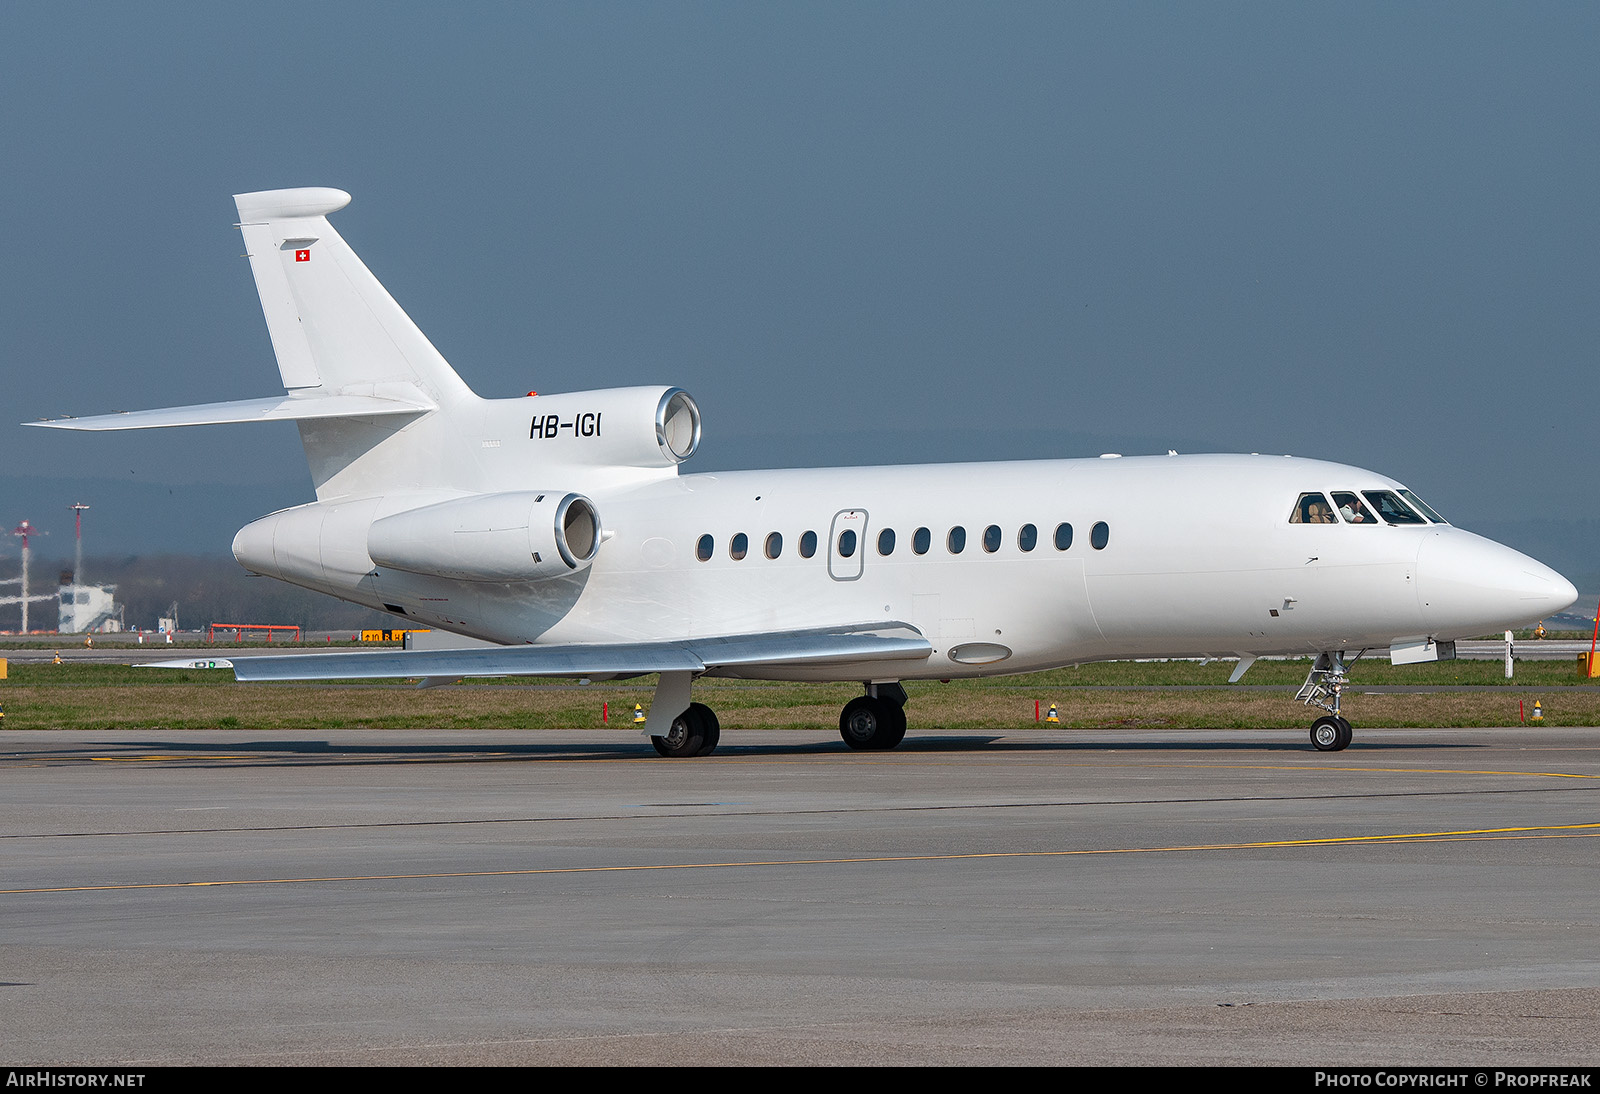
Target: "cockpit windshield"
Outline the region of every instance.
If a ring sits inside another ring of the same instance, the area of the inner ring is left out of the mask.
[[[1339,514],[1345,522],[1355,524],[1376,524],[1376,520],[1354,492],[1333,492],[1333,498]]]
[[[1379,490],[1370,490],[1362,492],[1386,522],[1391,525],[1412,524],[1423,524],[1427,522],[1407,505],[1393,491]]]
[[[1310,492],[1301,493],[1295,503],[1289,519],[1290,524],[1337,524],[1341,523],[1377,525],[1380,518],[1390,526],[1425,525],[1432,521],[1443,525],[1447,522],[1408,490],[1366,490],[1359,493],[1352,491]],[[1332,504],[1327,500],[1331,493]]]
[[[1448,522],[1434,510],[1420,499],[1414,492],[1408,489],[1403,489],[1399,492],[1409,503],[1431,521],[1440,524],[1448,524]]]

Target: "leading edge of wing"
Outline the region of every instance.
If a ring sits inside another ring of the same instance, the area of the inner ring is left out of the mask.
[[[684,671],[696,673],[721,666],[792,666],[894,659],[924,659],[932,655],[931,643],[911,625],[899,621],[834,628],[695,638],[660,642],[535,645],[439,650],[308,653],[289,655],[238,657],[232,659],[236,680],[247,682],[411,678],[437,679],[510,676],[592,676]]]

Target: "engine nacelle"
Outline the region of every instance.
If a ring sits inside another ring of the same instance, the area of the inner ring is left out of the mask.
[[[593,561],[602,537],[602,526],[595,505],[582,495],[555,491],[518,491],[455,499],[388,516],[373,522],[367,536],[367,552],[376,565],[409,572],[473,581],[523,581],[565,576],[584,569]]]
[[[488,435],[503,438],[519,437],[516,446],[501,451],[527,453],[535,466],[671,468],[692,456],[701,438],[701,416],[695,401],[683,389],[667,387],[632,387],[542,395],[532,398],[492,401],[490,415],[493,426]]]

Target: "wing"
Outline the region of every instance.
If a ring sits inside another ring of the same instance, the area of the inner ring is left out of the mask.
[[[231,660],[237,680],[247,682],[413,678],[438,681],[474,677],[523,676],[606,676],[669,672],[701,673],[715,669],[796,668],[895,660],[924,660],[932,654],[931,642],[907,623],[890,622],[832,628],[696,638],[659,642],[505,646],[439,650],[395,650],[236,657]]]

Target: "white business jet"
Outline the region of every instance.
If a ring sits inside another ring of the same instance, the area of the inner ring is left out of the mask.
[[[893,748],[906,732],[904,681],[1023,673],[1101,659],[1236,656],[1235,682],[1263,654],[1314,657],[1300,698],[1327,711],[1310,730],[1315,749],[1337,752],[1352,740],[1340,706],[1350,660],[1385,647],[1396,664],[1454,657],[1454,640],[1532,622],[1575,602],[1574,585],[1530,557],[1452,526],[1398,481],[1355,467],[1275,455],[1207,455],[679,474],[702,437],[698,405],[677,387],[638,387],[488,400],[473,394],[326,219],[351,199],[339,189],[303,188],[237,195],[241,228],[286,393],[280,397],[30,423],[63,429],[108,430],[290,420],[299,427],[318,500],[260,518],[237,533],[232,551],[246,569],[391,613],[407,625],[464,635],[463,647],[238,658],[238,680],[421,678],[424,684],[503,675],[614,678],[660,673],[645,731],[665,757],[708,755],[720,737],[715,713],[690,698],[696,676],[860,682],[866,692],[843,707],[840,734],[855,749]]]

